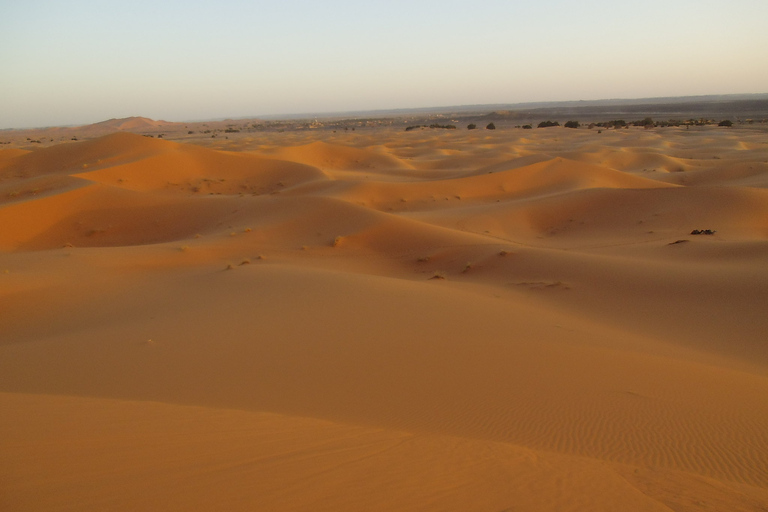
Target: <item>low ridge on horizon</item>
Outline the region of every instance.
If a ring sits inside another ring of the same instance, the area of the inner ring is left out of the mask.
[[[632,98],[610,98],[595,100],[561,100],[512,103],[472,104],[426,107],[412,107],[384,109],[306,112],[287,114],[253,115],[174,120],[175,121],[157,120],[147,116],[129,116],[88,123],[16,128],[5,128],[4,131],[55,128],[113,127],[120,130],[159,127],[169,125],[214,122],[234,122],[246,120],[261,120],[270,121],[341,117],[345,116],[356,117],[364,117],[378,115],[386,116],[409,115],[431,113],[454,113],[459,114],[471,112],[500,110],[521,111],[534,109],[539,110],[562,107],[577,107],[634,106],[679,103],[684,109],[686,105],[698,102],[710,103],[727,102],[760,101],[768,102],[768,93],[746,93],[742,94],[720,94]],[[768,111],[761,103],[761,111]]]

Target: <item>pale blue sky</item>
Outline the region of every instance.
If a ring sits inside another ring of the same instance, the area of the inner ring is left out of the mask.
[[[768,92],[768,0],[647,0],[640,2],[613,0],[514,0],[306,1],[172,0],[92,1],[0,0],[0,128],[90,123],[133,115],[177,121],[276,114],[539,101]]]

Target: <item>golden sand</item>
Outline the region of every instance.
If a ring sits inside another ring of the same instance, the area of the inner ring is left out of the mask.
[[[768,498],[768,146],[761,130],[705,127],[692,130],[587,130],[403,131],[384,128],[345,133],[316,132],[255,135],[204,147],[120,133],[29,150],[0,149],[0,490],[1,510],[245,510],[293,511],[516,510],[766,510]],[[713,235],[690,235],[693,229],[714,229]]]

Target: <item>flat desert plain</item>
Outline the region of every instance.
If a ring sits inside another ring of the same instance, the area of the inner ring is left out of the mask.
[[[412,130],[390,128],[252,134],[177,142],[121,132],[27,149],[5,146],[0,157],[0,509],[10,511],[417,511],[766,511],[768,500],[768,134],[763,126],[601,130],[574,129]]]

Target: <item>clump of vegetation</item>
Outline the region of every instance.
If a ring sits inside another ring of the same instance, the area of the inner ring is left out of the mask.
[[[232,128],[228,128],[223,131],[226,133],[238,133],[241,131],[238,129]]]
[[[539,123],[537,127],[542,128],[560,126],[559,122],[547,120],[548,121],[543,121]]]
[[[522,129],[531,129],[533,128],[531,124],[527,124],[522,126]]]
[[[488,130],[495,130],[496,128],[494,123],[492,122],[486,126],[487,131]]]
[[[634,126],[639,126],[647,128],[645,129],[651,128],[655,126],[655,123],[651,117],[647,117],[641,120],[635,121],[634,120],[631,124]]]
[[[565,128],[575,128],[573,129],[579,128],[580,124],[578,121],[572,120],[568,120],[564,125]]]
[[[415,125],[406,127],[404,131],[409,131],[426,128],[435,129],[456,129],[457,126],[448,124],[446,125],[434,124],[429,125]]]
[[[723,127],[732,127],[733,123],[732,121],[725,119],[727,120],[723,120],[718,123],[718,126]]]
[[[469,130],[473,130],[477,128],[476,124],[472,123],[467,126],[468,131]]]
[[[626,121],[621,119],[613,120],[605,122],[601,122],[595,123],[595,126],[603,128],[625,128],[627,125]]]

